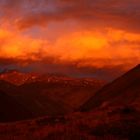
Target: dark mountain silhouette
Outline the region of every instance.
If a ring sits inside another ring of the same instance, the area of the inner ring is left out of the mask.
[[[0,77],[1,81],[0,85],[0,89],[13,96],[15,96],[21,100],[22,100],[23,104],[25,103],[32,107],[37,106],[35,107],[40,106],[37,110],[40,111],[40,107],[44,107],[43,102],[46,104],[45,102],[48,102],[48,99],[52,101],[61,105],[61,109],[62,108],[66,108],[64,112],[66,112],[66,110],[74,110],[78,108],[92,96],[99,89],[103,86],[105,82],[100,80],[83,78],[70,78],[70,77],[58,74],[44,74],[44,75],[32,73],[23,73],[16,70],[6,70],[2,72],[1,71]],[[36,109],[33,110],[36,112]]]
[[[22,105],[25,108],[30,112],[32,112],[32,116],[29,115],[27,118],[30,119],[28,118],[34,117],[38,117],[44,115],[58,115],[63,114],[70,111],[70,109],[63,103],[59,101],[55,101],[51,99],[46,95],[47,96],[42,95],[37,91],[38,92],[33,92],[35,87],[35,84],[32,88],[32,90],[30,90],[22,89],[21,87],[13,85],[10,83],[4,81],[0,81],[0,90],[5,92],[8,97],[7,97],[14,99],[15,102],[19,102],[21,106]],[[22,108],[21,109],[22,111]]]
[[[54,101],[58,102],[66,104],[64,105],[74,109],[79,107],[81,105],[93,95],[98,89],[102,87],[103,84],[98,82],[94,82],[94,80],[91,81],[85,80],[65,78],[55,78],[50,77],[49,80],[38,81],[31,83],[27,83],[23,85],[20,86],[20,89],[27,91],[28,91],[28,95],[26,96],[30,96],[32,97],[36,95],[37,96],[39,96],[43,98],[48,97]],[[91,92],[92,91],[94,92]]]
[[[27,105],[25,108],[14,99],[8,95],[2,92],[0,96],[0,108],[2,113],[1,120],[5,121],[9,120],[10,115],[8,114],[13,113],[12,118],[18,117],[14,114],[23,114],[18,112],[19,108],[26,112],[26,107],[31,106],[30,110],[40,112],[38,111],[43,109],[46,105],[49,112],[53,112],[52,110],[58,109],[59,112],[62,111],[65,103],[60,100],[57,103],[55,99],[59,99],[56,91],[60,91],[58,92],[59,96],[62,91],[71,90],[63,94],[72,93],[71,87],[73,87],[73,95],[77,95],[76,99],[81,94],[85,87],[86,90],[89,85],[88,93],[89,91],[92,96],[80,109],[83,111],[89,111],[87,112],[76,112],[68,114],[62,115],[56,115],[57,113],[55,111],[53,116],[45,116],[33,119],[26,121],[17,122],[13,123],[0,124],[0,139],[5,140],[9,140],[9,138],[14,138],[15,140],[24,139],[52,139],[54,140],[61,139],[113,139],[119,140],[121,139],[140,139],[140,75],[140,65],[139,65],[117,79],[111,83],[105,86],[95,94],[92,90],[93,86],[83,79],[81,81],[73,80],[69,83],[69,78],[64,80],[56,78],[56,80],[51,80],[47,81],[36,81],[31,83],[27,83],[17,87],[22,91],[19,95],[18,101],[22,101],[22,103]],[[5,83],[2,85],[5,87],[13,86],[9,84]],[[9,111],[9,104],[13,108]],[[80,92],[79,94],[74,93],[76,90]],[[1,108],[6,105],[5,109]],[[14,107],[16,110],[12,111]],[[38,109],[34,106],[38,106]],[[40,109],[38,105],[41,107]]]
[[[2,80],[0,80],[0,90],[1,90],[7,94],[11,96],[15,96],[20,94],[21,90],[19,90],[18,86],[12,84],[6,81]]]
[[[104,83],[104,82],[93,79],[76,79],[59,75],[42,75],[26,73],[22,73],[18,71],[14,70],[10,71],[4,71],[4,72],[0,74],[0,86],[0,90],[4,91],[7,95],[13,98],[17,101],[30,112],[32,112],[33,117],[36,117],[46,115],[64,115],[64,114],[72,112],[80,106],[92,96]],[[23,82],[17,82],[21,80]],[[19,83],[21,84],[16,84]]]
[[[110,105],[108,106],[117,105],[126,105],[124,106],[130,105],[134,105],[137,107],[139,106],[140,108],[140,65],[137,65],[135,68],[129,71],[125,74],[120,77],[111,83],[106,85],[93,96],[85,103],[80,107],[80,110],[83,111],[89,111],[97,107],[101,106],[105,106]]]
[[[31,112],[28,110],[18,102],[17,101],[17,100],[3,92],[4,91],[0,91],[0,122],[4,122],[15,121],[22,120],[30,118],[34,117],[33,116],[32,112]]]

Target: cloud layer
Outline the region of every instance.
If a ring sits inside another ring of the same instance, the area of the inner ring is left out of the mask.
[[[1,0],[0,3],[0,51],[0,60],[1,64],[9,64],[31,65],[35,62],[43,64],[49,67],[54,66],[61,66],[70,68],[81,69],[79,70],[86,69],[90,73],[100,70],[107,72],[114,71],[114,69],[121,71],[126,71],[135,65],[140,62],[140,22],[140,0],[77,0],[21,0],[23,1],[15,0]]]

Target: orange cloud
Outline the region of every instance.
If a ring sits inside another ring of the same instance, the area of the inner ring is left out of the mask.
[[[50,42],[46,39],[37,39],[21,35],[16,32],[8,31],[0,28],[0,35],[1,45],[0,49],[1,53],[0,52],[0,57],[8,59],[8,58],[24,60],[41,61],[47,60],[47,58],[52,58],[54,61],[54,63],[62,64],[65,63],[76,63],[77,67],[95,67],[97,68],[110,67],[122,65],[134,65],[134,60],[137,64],[140,60],[140,51],[139,47],[140,43],[140,34],[131,33],[120,30],[115,30],[110,28],[105,31],[80,31],[76,32],[66,35],[58,37],[55,42]]]
[[[0,0],[0,23],[1,21],[0,30],[0,63],[7,64],[13,63],[15,64],[30,65],[35,62],[41,63],[42,68],[42,63],[46,65],[53,65],[53,69],[56,66],[62,66],[61,71],[66,65],[72,68],[83,69],[92,72],[93,69],[111,70],[114,68],[118,70],[122,69],[124,70],[129,68],[140,62],[140,25],[139,27],[140,19],[140,0],[76,0],[28,0],[18,1],[20,0]]]
[[[88,66],[99,67],[99,68],[107,66],[111,66],[128,65],[132,65],[134,64],[133,60],[134,61],[139,64],[140,59],[140,55],[139,57],[140,51],[139,46],[140,34],[130,33],[120,30],[107,29],[106,32],[102,33],[101,31],[94,32],[96,31],[84,31],[76,32],[66,36],[66,35],[60,38],[53,44],[52,43],[52,47],[49,47],[51,56],[55,56],[59,61],[63,62],[63,61],[72,62],[76,62],[80,61],[77,64],[78,67]]]
[[[37,55],[40,54],[43,48],[43,44],[47,42],[41,41],[43,40],[37,39],[37,40],[23,36],[22,36],[16,32],[12,31],[8,30],[10,31],[4,29],[0,29],[0,41],[1,39],[0,45],[1,43],[0,52],[1,50],[0,57],[2,58],[6,58],[23,59],[23,60],[30,59],[28,58],[35,60],[40,58],[38,57],[37,59]]]

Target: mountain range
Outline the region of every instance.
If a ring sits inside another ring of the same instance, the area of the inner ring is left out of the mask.
[[[100,82],[94,82],[94,79],[90,80],[82,79],[73,79],[66,77],[56,78],[52,80],[36,80],[32,82],[25,82],[22,84],[17,86],[6,82],[6,80],[0,82],[0,106],[1,114],[0,121],[4,123],[0,124],[0,139],[5,140],[9,140],[12,138],[15,140],[20,140],[18,139],[27,140],[33,139],[40,140],[65,140],[63,139],[72,140],[95,140],[99,139],[104,140],[136,140],[140,139],[140,65],[137,65],[136,67],[129,71],[112,82],[105,85]],[[44,114],[38,114],[34,115],[34,113],[40,112]],[[71,95],[74,98],[70,99]],[[19,122],[13,122],[17,120]],[[12,124],[8,122],[12,121]],[[59,112],[54,112],[57,110]],[[82,100],[81,95],[83,98]]]
[[[23,73],[16,70],[5,70],[7,71],[3,71],[0,75],[0,90],[2,91],[8,96],[18,102],[26,109],[23,110],[28,110],[32,114],[27,117],[28,119],[42,116],[47,115],[62,115],[73,112],[73,111],[77,109],[86,101],[99,89],[103,86],[105,82],[94,79],[80,79],[71,78],[66,76],[49,74],[44,75],[32,73]],[[10,118],[11,112],[9,112],[9,120],[11,120]],[[16,118],[12,120],[14,121]],[[23,119],[22,116],[21,119]]]

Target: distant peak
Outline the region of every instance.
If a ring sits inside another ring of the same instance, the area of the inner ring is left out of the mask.
[[[12,73],[21,73],[16,69],[4,69],[1,73],[1,74]]]
[[[136,68],[140,68],[140,64],[139,63],[136,67]]]
[[[129,71],[137,70],[135,71],[140,71],[140,64],[137,65],[133,68]]]

